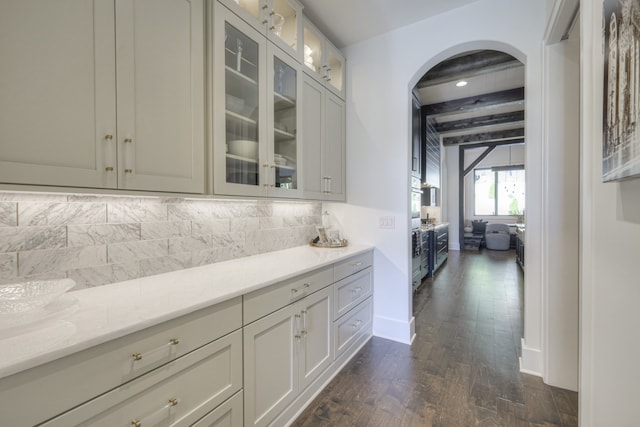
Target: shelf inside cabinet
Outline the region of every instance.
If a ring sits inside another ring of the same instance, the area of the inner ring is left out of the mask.
[[[276,128],[274,128],[274,138],[275,142],[277,142],[295,140],[296,136],[295,134]]]
[[[242,82],[251,84],[252,85],[256,85],[258,84],[256,80],[250,78],[244,74],[228,66],[225,66],[225,71],[226,69],[228,76],[226,77],[233,77],[237,79]]]
[[[250,118],[228,110],[225,110],[226,115],[227,119],[231,119],[242,122],[249,125],[254,125],[254,127],[257,123],[256,120]]]
[[[295,108],[296,104],[294,100],[289,98],[282,95],[277,92],[274,92],[274,110],[276,111],[280,111],[286,109]]]
[[[226,155],[227,159],[230,159],[244,162],[256,164],[259,162],[255,159],[245,157],[227,153]]]

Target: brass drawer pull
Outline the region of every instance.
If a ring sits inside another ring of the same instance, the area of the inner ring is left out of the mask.
[[[168,343],[148,352],[148,354],[150,354],[158,352],[164,350],[168,347],[169,347],[169,351],[180,343],[180,339],[178,338],[171,338],[168,342]],[[143,359],[143,354],[139,352],[136,352],[131,355],[133,361],[139,361]]]
[[[167,410],[171,411],[171,408],[179,404],[179,399],[175,398],[170,398],[167,403],[161,408],[155,412],[146,417],[154,419],[164,411]],[[131,425],[135,427],[143,427],[142,419],[138,418],[134,418],[131,422]],[[155,425],[157,424],[157,420],[151,424]]]

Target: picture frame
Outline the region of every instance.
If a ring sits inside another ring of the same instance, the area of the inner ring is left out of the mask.
[[[328,235],[329,243],[332,245],[340,245],[342,244],[342,240],[341,235],[339,230],[336,229],[332,229],[328,231]]]
[[[329,238],[327,232],[327,228],[323,226],[316,226],[316,228],[318,235],[319,240],[318,243],[323,244],[328,244],[329,242]]]
[[[637,47],[640,42],[640,0],[603,0],[603,26],[602,30],[604,58],[603,113],[602,181],[607,182],[640,177],[640,52]]]

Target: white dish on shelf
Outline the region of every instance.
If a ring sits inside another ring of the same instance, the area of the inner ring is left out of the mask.
[[[258,142],[254,141],[246,140],[233,140],[228,142],[228,152],[231,154],[252,159],[257,159],[258,155]]]
[[[0,314],[8,314],[21,313],[37,309],[45,306],[76,285],[74,280],[66,278],[65,279],[47,280],[37,280],[11,284],[0,285]]]

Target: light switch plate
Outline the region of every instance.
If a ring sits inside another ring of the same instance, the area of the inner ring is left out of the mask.
[[[394,229],[395,227],[395,217],[393,216],[380,216],[379,219],[379,229]]]

